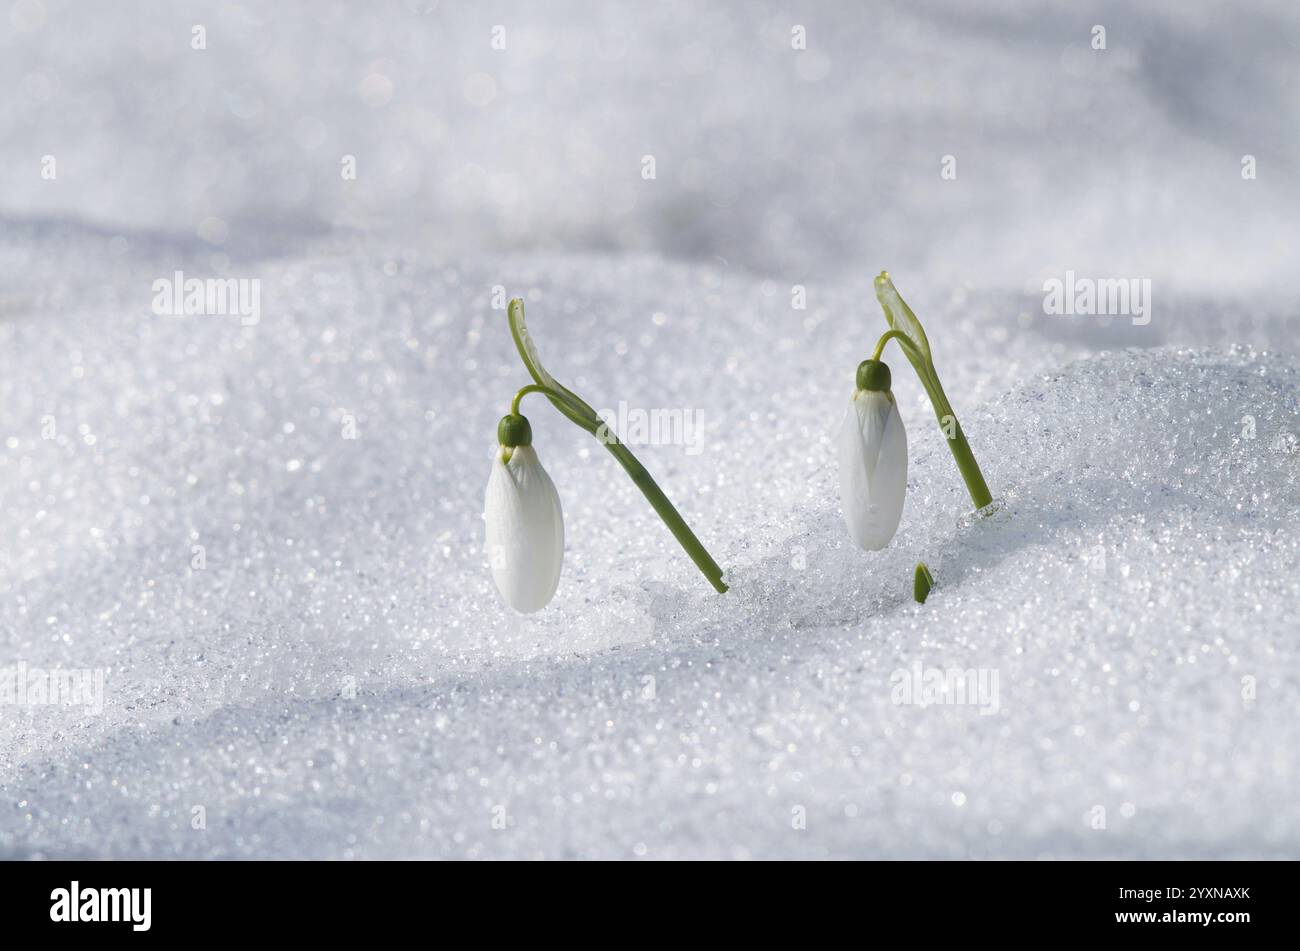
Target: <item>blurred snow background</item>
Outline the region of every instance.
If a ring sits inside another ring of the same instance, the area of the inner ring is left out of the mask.
[[[1297,856],[1300,852],[1296,611],[1300,598],[1297,312],[1300,19],[1293,4],[847,4],[149,3],[6,3],[0,22],[0,393],[5,411],[0,458],[0,664],[106,670],[104,711],[0,704],[0,854],[15,856]],[[499,607],[481,552],[481,503],[496,421],[525,377],[491,297],[496,285],[523,297],[547,366],[595,405],[698,409],[707,427],[699,455],[672,444],[638,452],[731,577],[732,592],[714,596],[606,453],[542,404],[530,410],[539,450],[567,507],[568,560],[555,603],[525,620]],[[937,363],[1002,509],[978,523],[912,374],[895,358],[896,389],[913,439],[909,499],[897,541],[881,554],[854,550],[838,520],[831,437],[857,365],[884,326],[869,278],[886,266],[931,333]],[[1069,267],[1082,276],[1151,278],[1153,321],[1044,318],[1041,282]],[[262,318],[153,316],[151,283],[174,272],[261,280]],[[890,673],[915,663],[998,672],[999,708],[894,705]],[[940,584],[925,607],[910,603],[910,569],[924,557]]]

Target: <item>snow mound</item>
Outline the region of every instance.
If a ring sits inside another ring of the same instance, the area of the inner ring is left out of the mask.
[[[1015,298],[922,308],[942,377],[997,499],[994,513],[976,517],[919,387],[895,355],[895,388],[913,441],[908,502],[893,546],[874,554],[850,546],[837,509],[831,436],[857,364],[883,326],[867,287],[819,286],[807,311],[792,311],[785,289],[719,265],[668,264],[652,258],[548,257],[454,260],[365,245],[246,265],[263,283],[262,321],[149,314],[150,281],[204,263],[190,250],[117,235],[13,233],[0,247],[7,284],[0,343],[13,358],[0,386],[8,421],[0,467],[0,615],[5,663],[104,671],[104,710],[4,706],[0,735],[0,853],[23,856],[839,856],[1294,855],[1299,851],[1296,604],[1300,602],[1298,364],[1268,351],[1182,347],[1098,352],[1015,322]],[[526,298],[530,324],[549,369],[598,408],[698,410],[698,440],[636,450],[728,574],[733,590],[716,596],[604,450],[542,403],[527,404],[538,451],[564,499],[568,548],[558,598],[541,614],[521,619],[499,605],[481,551],[481,505],[496,421],[526,377],[491,298],[496,284]],[[971,669],[987,688],[973,703],[897,703],[900,670]],[[912,566],[927,561],[939,583],[925,606],[910,601]]]

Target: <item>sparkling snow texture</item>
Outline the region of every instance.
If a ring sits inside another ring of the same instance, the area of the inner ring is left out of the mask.
[[[1171,3],[1126,20],[1121,8],[910,12],[696,6],[505,8],[414,2],[373,10],[276,4],[276,13],[211,4],[109,8],[18,3],[0,36],[0,76],[14,92],[0,139],[0,406],[0,666],[105,670],[104,710],[0,704],[0,857],[767,857],[1300,856],[1300,535],[1300,394],[1294,262],[1296,136],[1295,12],[1283,3],[1234,28]],[[715,595],[608,453],[534,395],[523,406],[565,509],[566,563],[555,601],[525,619],[500,606],[483,553],[482,503],[498,419],[527,377],[492,297],[496,285],[526,299],[529,325],[549,370],[598,409],[679,409],[702,421],[698,441],[636,450],[727,574],[731,592]],[[834,437],[857,367],[885,326],[869,279],[884,266],[927,326],[940,374],[997,501],[977,518],[913,371],[892,344],[886,355],[910,439],[909,492],[897,538],[881,553],[854,548],[839,513]],[[1062,270],[1155,280],[1153,320],[1043,317],[1041,280]],[[261,279],[261,318],[151,315],[151,283],[174,273]],[[979,671],[998,688],[985,704],[901,704],[890,676],[917,666]],[[938,580],[925,606],[909,596],[918,559]],[[1087,47],[1092,23],[1110,24],[1109,61]],[[1239,155],[1259,152],[1260,180],[1241,181]],[[788,50],[790,23],[807,22],[809,50]],[[190,24],[207,22],[208,50],[189,50]],[[958,180],[939,180],[939,157],[958,154]],[[343,153],[359,157],[356,183],[337,177]],[[37,176],[45,152],[59,157],[57,181]],[[488,46],[495,23],[507,24],[507,51]],[[657,179],[641,179],[644,153],[657,154]]]

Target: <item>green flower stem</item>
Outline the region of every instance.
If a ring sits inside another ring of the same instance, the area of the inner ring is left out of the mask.
[[[518,414],[519,403],[526,394],[534,392],[545,394],[561,413],[604,445],[625,470],[676,539],[718,593],[725,593],[729,588],[722,580],[723,572],[649,473],[630,450],[580,397],[557,382],[543,367],[525,325],[522,300],[515,299],[510,302],[508,313],[510,329],[520,356],[536,383],[525,386],[517,392],[512,403],[512,412]]]
[[[910,346],[914,351],[915,349],[910,340],[903,331],[895,330],[890,330],[882,335],[877,344],[871,359],[875,361],[880,361],[886,344],[892,339],[897,340],[900,346],[907,350]],[[908,352],[909,359],[912,359],[912,353]]]
[[[525,395],[536,392],[545,394],[554,401],[558,399],[563,399],[562,395],[548,387],[538,384],[530,384],[520,389],[515,395],[511,404],[511,415],[519,415],[520,409],[520,402]]]
[[[992,503],[992,497],[979,467],[959,422],[953,417],[953,435],[948,440],[949,446],[972,499],[977,509],[982,509]]]
[[[918,319],[898,294],[885,271],[875,281],[877,294],[892,329],[880,337],[875,350],[877,360],[890,339],[896,340],[912,364],[925,388],[959,470],[976,508],[981,509],[992,503],[992,497],[962,428],[944,392],[931,358],[928,341]]]
[[[623,444],[606,428],[606,435],[599,438],[623,467],[680,544],[718,593],[725,593],[729,588],[722,580],[722,570],[717,564],[645,468],[627,447]]]

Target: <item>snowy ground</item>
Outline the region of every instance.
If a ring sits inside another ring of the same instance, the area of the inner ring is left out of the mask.
[[[0,111],[0,440],[0,665],[104,671],[103,711],[0,703],[0,856],[255,857],[1300,856],[1300,643],[1300,354],[1295,296],[1300,31],[1292,8],[1078,6],[908,7],[667,5],[633,15],[619,6],[400,3],[371,9],[158,4],[105,8],[19,1],[0,25],[0,79],[16,92]],[[732,591],[715,595],[603,449],[540,402],[526,412],[566,508],[566,569],[551,607],[522,620],[499,605],[482,554],[482,498],[497,419],[526,377],[492,297],[497,284],[522,297],[547,367],[596,406],[697,410],[705,426],[699,444],[647,446],[638,453],[727,572]],[[900,534],[884,553],[857,551],[839,520],[832,437],[859,362],[885,326],[869,278],[885,266],[926,324],[944,381],[999,504],[979,521],[906,362],[892,359],[913,453]],[[1069,268],[1083,275],[1153,279],[1152,322],[1043,316],[1041,280]],[[176,271],[261,280],[261,319],[153,316],[151,283]],[[997,674],[996,705],[897,705],[890,674],[916,664]],[[910,601],[911,567],[924,558],[940,583],[924,607]],[[793,23],[807,25],[808,50],[788,50]],[[1094,23],[1108,25],[1108,51],[1088,47]],[[207,50],[189,48],[191,25],[207,24]],[[357,181],[339,177],[343,154],[358,156]],[[939,179],[942,155],[957,156],[957,180]],[[1240,156],[1250,153],[1260,177],[1243,182]],[[506,25],[507,50],[490,48],[493,25]]]

